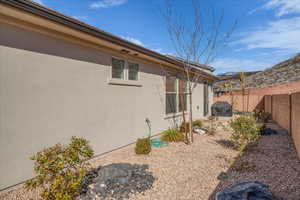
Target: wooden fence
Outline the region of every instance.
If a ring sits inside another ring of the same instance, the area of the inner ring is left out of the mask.
[[[267,112],[271,114],[272,115],[272,119],[278,123],[281,127],[285,129],[292,135],[299,157],[300,159],[300,92],[298,93],[288,94],[272,95],[268,95],[264,97],[264,106],[265,112]]]

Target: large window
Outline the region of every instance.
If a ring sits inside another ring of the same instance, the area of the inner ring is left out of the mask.
[[[187,86],[186,81],[179,79],[173,76],[167,76],[166,79],[166,114],[172,114],[180,112],[184,109],[185,110],[187,110]]]
[[[126,61],[121,59],[113,58],[112,59],[112,63],[111,74],[112,74],[111,78],[115,79],[132,80],[138,80],[139,78],[139,64],[131,62]]]

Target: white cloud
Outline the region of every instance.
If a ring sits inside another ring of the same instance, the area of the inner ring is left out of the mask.
[[[252,71],[261,70],[272,66],[274,64],[270,62],[260,62],[256,60],[247,59],[227,58],[223,58],[221,59],[217,59],[210,65],[212,66],[216,69],[216,73],[233,72],[248,71]]]
[[[151,49],[151,50],[159,53],[165,55],[175,56],[173,53],[169,52],[165,52],[163,49],[159,48],[153,48],[155,49]]]
[[[151,50],[159,53],[163,53],[162,49],[160,48],[154,48],[156,49],[151,49]]]
[[[260,28],[256,30],[245,33],[241,40],[234,42],[234,43],[246,45],[246,49],[263,49],[261,48],[269,49],[278,50],[287,54],[290,53],[295,53],[300,52],[300,17],[293,17],[291,18],[278,20],[269,22],[265,27]]]
[[[31,0],[39,4],[43,5],[43,1],[41,0]]]
[[[99,1],[98,1],[91,3],[89,7],[92,8],[107,8],[121,5],[127,2],[129,0],[101,0]]]
[[[144,44],[139,40],[135,38],[131,37],[125,37],[121,36],[122,38],[136,44],[142,46],[144,46]]]
[[[264,4],[263,8],[266,9],[276,9],[276,16],[280,17],[289,14],[300,14],[300,0],[270,0],[265,4]]]
[[[85,21],[89,19],[88,16],[71,16],[75,19]]]

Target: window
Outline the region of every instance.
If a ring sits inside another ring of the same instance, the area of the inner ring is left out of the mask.
[[[177,81],[175,77],[167,77],[166,80],[166,114],[175,113],[177,112]]]
[[[134,80],[134,81],[139,79],[138,75],[139,71],[139,64],[131,62],[126,61],[121,59],[113,58],[112,59],[111,78],[116,79],[130,80]]]
[[[184,80],[179,80],[179,106],[178,104],[179,108],[179,112],[186,111],[187,109],[187,82]]]
[[[209,111],[209,103],[208,88],[208,84],[206,83],[204,83],[204,91],[203,89],[204,95],[203,93],[204,101],[204,110],[203,108],[204,114],[203,112],[204,116],[207,116]]]
[[[139,65],[136,63],[134,63],[128,62],[128,80],[138,80]]]
[[[185,110],[187,110],[187,86],[186,81],[182,80],[178,80],[176,77],[172,76],[167,76],[166,79],[166,114],[170,114],[180,112],[184,109]]]
[[[124,79],[125,67],[125,61],[123,60],[118,59],[114,58],[112,58],[112,78],[120,79]]]

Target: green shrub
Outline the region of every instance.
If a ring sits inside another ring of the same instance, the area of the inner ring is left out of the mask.
[[[247,172],[255,170],[256,166],[256,165],[251,163],[247,161],[242,161],[240,160],[238,161],[232,165],[232,170],[237,171],[243,172]]]
[[[187,132],[189,132],[189,122],[182,122],[181,126],[180,127],[180,131],[184,133]],[[200,120],[196,120],[192,122],[192,127],[196,126],[203,127],[203,122]]]
[[[136,143],[135,152],[137,154],[149,154],[151,151],[151,144],[149,136],[148,138],[138,139]]]
[[[256,109],[254,112],[254,115],[255,119],[259,121],[264,123],[268,122],[271,118],[271,114],[266,112],[263,110]]]
[[[167,129],[169,130],[165,130],[162,134],[162,135],[161,139],[164,141],[169,142],[177,142],[184,141],[184,134],[178,130],[176,129]]]
[[[211,117],[208,117],[209,127],[208,125],[207,131],[208,129],[207,134],[212,136],[216,134],[217,132],[217,126],[216,121],[217,123],[217,117],[213,116],[209,116]]]
[[[203,122],[200,120],[195,120],[195,122],[194,120],[192,124],[194,128],[195,125],[196,126],[203,127]]]
[[[36,177],[26,182],[25,187],[30,190],[40,187],[42,190],[41,198],[48,200],[71,200],[76,198],[80,194],[80,190],[83,183],[83,179],[85,176],[89,167],[87,163],[83,161],[92,157],[93,155],[93,149],[89,146],[88,141],[82,138],[72,137],[70,144],[63,146],[60,144],[45,149],[39,152],[35,155],[30,158],[35,161],[34,167],[34,171],[38,174]]]
[[[260,130],[261,128],[257,123],[253,116],[247,115],[242,115],[231,122],[230,124],[233,131],[231,138],[232,142],[234,143],[235,147],[241,151],[243,151],[248,144],[255,142],[260,138]]]
[[[186,123],[182,122],[179,129],[181,131],[179,132],[186,133],[184,132],[189,132],[189,122],[184,122]]]

